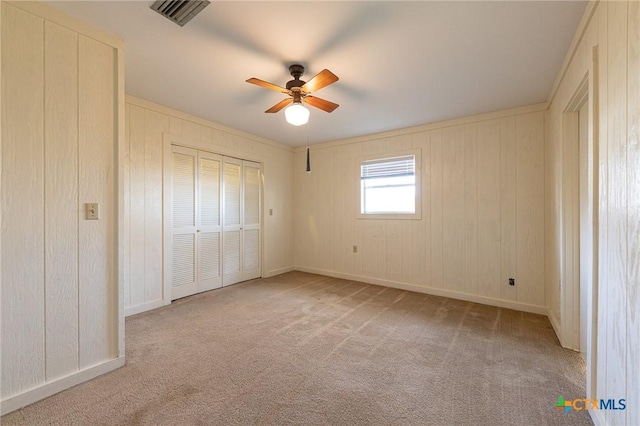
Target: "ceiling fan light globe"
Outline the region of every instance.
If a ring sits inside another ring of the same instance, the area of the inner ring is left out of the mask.
[[[290,124],[297,126],[305,125],[308,121],[310,113],[309,110],[299,103],[294,103],[286,108],[284,112],[286,120]]]

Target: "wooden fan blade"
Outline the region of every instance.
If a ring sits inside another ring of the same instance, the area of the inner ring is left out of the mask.
[[[260,86],[269,89],[277,91],[283,93],[288,93],[287,89],[268,82],[255,78],[251,78],[247,80],[246,81],[246,82]]]
[[[339,105],[335,103],[313,96],[308,95],[304,98],[304,102],[310,105],[320,109],[329,113],[335,110]]]
[[[302,86],[302,90],[308,93],[314,92],[335,82],[340,79],[330,71],[328,69],[324,69],[310,80]]]
[[[279,111],[285,107],[286,106],[293,102],[293,98],[287,98],[265,111],[265,113],[275,113]]]

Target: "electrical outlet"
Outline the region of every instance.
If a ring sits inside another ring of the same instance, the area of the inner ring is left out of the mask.
[[[358,248],[357,245],[354,245],[353,248],[353,253],[357,253],[358,252]]]
[[[273,216],[273,209],[269,209],[269,216]]]
[[[85,210],[86,220],[99,220],[99,203],[85,203]]]
[[[511,286],[515,286],[515,278],[509,278],[509,285]]]

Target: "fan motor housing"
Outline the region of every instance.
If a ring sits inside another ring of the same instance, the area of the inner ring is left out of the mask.
[[[286,83],[286,88],[289,90],[295,87],[302,87],[306,82],[299,79],[303,74],[305,70],[304,66],[298,64],[294,64],[289,67],[290,74],[295,78]]]
[[[289,90],[293,89],[291,88],[301,87],[306,83],[305,81],[297,79],[295,79],[288,82],[287,81],[286,88]]]

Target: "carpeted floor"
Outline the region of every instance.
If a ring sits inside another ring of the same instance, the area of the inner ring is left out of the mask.
[[[562,413],[553,407],[560,395],[568,399],[585,397],[584,361],[577,353],[561,348],[546,317],[433,296],[298,272],[248,282],[179,300],[166,307],[126,319],[127,366],[3,417],[2,425],[74,424],[95,425],[140,424],[202,425],[284,425],[493,425],[592,424],[587,412]]]

